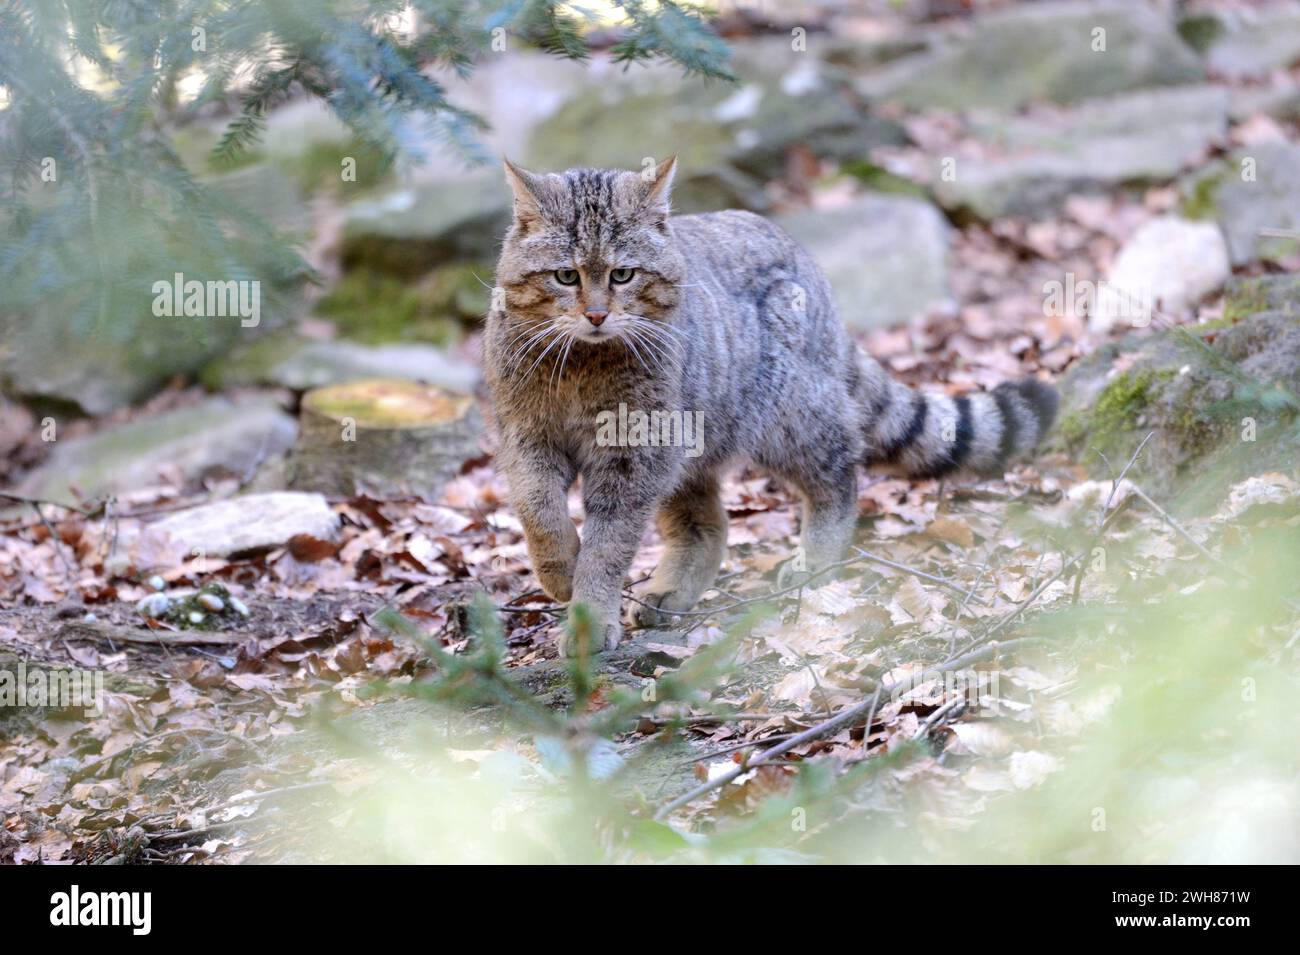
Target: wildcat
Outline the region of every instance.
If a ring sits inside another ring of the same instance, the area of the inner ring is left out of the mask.
[[[726,549],[727,516],[719,493],[724,470],[748,462],[791,484],[803,498],[801,537],[806,573],[839,559],[855,530],[857,467],[916,478],[935,478],[958,472],[992,474],[1040,440],[1055,417],[1057,398],[1052,388],[1031,378],[958,398],[919,393],[893,380],[851,341],[838,319],[828,281],[806,252],[777,225],[744,211],[670,217],[675,156],[642,173],[587,169],[540,175],[505,163],[514,209],[496,271],[497,290],[485,324],[484,360],[500,441],[499,458],[541,587],[556,601],[586,603],[596,623],[592,651],[617,646],[623,583],[650,519],[655,518],[665,544],[664,558],[631,612],[632,624],[649,628],[682,619],[660,611],[687,611],[713,584]],[[704,429],[693,450],[656,431],[610,441],[609,416],[622,407],[643,414],[696,415]],[[581,541],[567,510],[567,490],[580,475],[586,519]]]

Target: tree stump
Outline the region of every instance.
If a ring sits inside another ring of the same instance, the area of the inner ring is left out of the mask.
[[[289,486],[344,498],[363,494],[378,498],[415,497],[434,499],[465,462],[481,454],[479,439],[484,425],[473,398],[453,394],[429,385],[402,379],[368,379],[308,391],[302,399],[299,436],[288,462]]]

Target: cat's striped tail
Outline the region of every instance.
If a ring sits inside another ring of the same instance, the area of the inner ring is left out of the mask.
[[[869,412],[865,423],[867,443],[865,465],[875,471],[920,479],[937,478],[960,473],[991,475],[1002,474],[1008,462],[1035,447],[1050,428],[1057,412],[1058,396],[1054,388],[1033,378],[1001,383],[993,390],[954,397],[923,393],[890,379],[876,364],[877,380],[883,387],[873,389],[873,400],[863,402]]]

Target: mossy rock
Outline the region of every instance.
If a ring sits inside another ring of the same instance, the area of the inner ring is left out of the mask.
[[[340,280],[316,305],[317,313],[332,320],[343,336],[362,343],[375,344],[403,341],[422,341],[443,346],[455,344],[464,336],[461,310],[472,309],[478,304],[467,290],[466,280],[474,273],[472,266],[452,266],[453,272],[436,271],[420,282],[362,268],[347,272]],[[491,276],[492,270],[485,265],[480,274]],[[481,316],[487,310],[485,305],[476,315]]]
[[[1300,167],[1300,145],[1284,142],[1264,142],[1238,149],[1228,156],[1186,177],[1180,184],[1182,214],[1187,218],[1217,221],[1223,231],[1234,267],[1259,261],[1281,263],[1300,251],[1300,240],[1294,236],[1300,231],[1300,183],[1294,171]]]
[[[1124,466],[1147,434],[1151,434],[1132,475],[1171,500],[1173,490],[1179,491],[1182,506],[1191,509],[1211,500],[1227,482],[1267,470],[1293,471],[1300,460],[1300,316],[1300,284],[1289,276],[1238,283],[1228,295],[1239,317],[1216,324],[1134,334],[1102,348],[1073,367],[1061,381],[1062,408],[1051,444],[1083,463],[1098,476],[1110,476]],[[1245,310],[1259,304],[1270,310]]]
[[[403,279],[420,278],[442,263],[462,261],[480,262],[493,259],[510,218],[511,200],[509,189],[499,169],[460,178],[445,178],[404,188],[372,199],[359,200],[349,205],[345,216],[341,254],[344,268],[349,271],[368,270]]]
[[[459,393],[470,393],[480,377],[473,364],[438,346],[420,342],[405,342],[371,345],[346,340],[308,341],[289,335],[275,335],[261,339],[235,351],[204,369],[200,379],[209,390],[222,391],[238,387],[273,386],[299,391],[379,376],[395,376],[428,383]]]
[[[1272,275],[1257,277],[1240,277],[1230,281],[1225,292],[1224,319],[1233,323],[1248,315],[1266,311],[1300,312],[1300,275]]]

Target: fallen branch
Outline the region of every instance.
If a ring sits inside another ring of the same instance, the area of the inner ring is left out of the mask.
[[[923,669],[891,684],[878,683],[872,697],[842,711],[838,714],[765,750],[753,759],[743,762],[733,770],[698,786],[668,803],[655,813],[654,819],[662,820],[678,809],[706,794],[733,781],[745,773],[769,763],[798,746],[816,739],[852,722],[865,713],[873,715],[881,697],[887,692],[891,696],[907,691],[938,673],[948,672],[991,657],[1009,648],[1038,642],[1040,638],[1022,638],[1015,640],[991,644],[931,668]]]
[[[1177,521],[1162,507],[1151,498],[1137,485],[1130,480],[1128,484],[1130,492],[1140,500],[1167,524],[1172,529],[1188,542],[1204,557],[1216,566],[1236,576],[1242,576],[1240,572],[1213,555],[1209,550],[1200,543]]]
[[[111,644],[117,642],[166,646],[171,645],[195,646],[202,645],[239,645],[250,638],[247,634],[218,631],[188,630],[174,631],[131,626],[98,621],[79,620],[64,623],[55,634],[55,638],[105,641]]]

